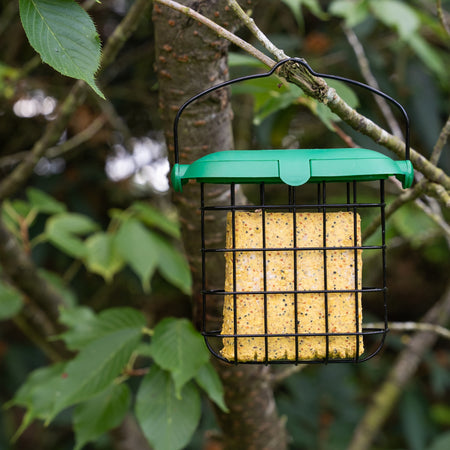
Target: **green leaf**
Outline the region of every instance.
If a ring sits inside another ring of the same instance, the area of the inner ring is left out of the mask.
[[[115,245],[115,237],[114,235],[102,232],[98,232],[88,238],[85,243],[86,247],[86,255],[85,264],[88,270],[101,276],[108,282],[110,282],[115,274],[123,268],[125,262],[118,252]]]
[[[94,440],[107,431],[117,426],[121,423],[129,408],[131,397],[131,392],[127,385],[122,383],[118,385],[113,385],[98,395],[89,400],[78,405],[74,410],[73,421],[76,440],[76,444],[74,450],[79,450],[87,443]]]
[[[180,396],[176,396],[174,384],[169,374],[154,365],[149,373],[143,379],[138,392],[136,404],[136,416],[146,438],[155,450],[178,450],[184,448],[190,440],[198,424],[201,413],[201,407],[200,396],[194,384],[190,383],[184,386]]]
[[[155,328],[151,344],[153,357],[157,364],[170,372],[175,384],[177,395],[180,395],[181,388],[190,380],[196,376],[199,370],[209,359],[209,355],[202,336],[197,332],[191,322],[186,319],[181,319],[167,318],[159,322]]]
[[[15,405],[25,407],[27,410],[20,426],[13,439],[17,439],[28,426],[36,419],[40,419],[45,420],[52,410],[56,397],[54,386],[60,379],[64,370],[65,363],[57,363],[57,364],[35,370],[30,374],[25,382],[19,389],[12,400],[5,405],[7,408]]]
[[[374,15],[383,23],[387,26],[396,29],[401,38],[406,40],[418,30],[420,24],[420,20],[415,10],[406,3],[396,0],[372,0],[370,3],[370,8]]]
[[[142,202],[134,202],[132,206],[131,205],[131,210],[137,214],[137,218],[146,225],[151,228],[156,228],[172,237],[176,238],[180,238],[180,233],[179,224],[175,221],[162,212],[146,203]]]
[[[21,309],[23,305],[23,299],[21,294],[15,289],[7,285],[0,280],[0,320],[6,320],[11,318],[15,316]]]
[[[367,4],[367,2],[363,2],[351,0],[334,0],[330,5],[328,11],[333,15],[344,18],[346,26],[350,28],[354,27],[359,24],[366,20],[369,15],[369,10]]]
[[[99,39],[94,23],[84,9],[73,0],[19,0],[21,21],[30,44],[40,55],[43,61],[64,75],[74,78],[84,80],[100,97],[105,98],[95,83],[95,74],[99,67],[101,52],[101,47]]]
[[[114,332],[108,333],[85,346],[75,358],[67,364],[64,375],[54,387],[57,397],[52,413],[48,418],[48,422],[63,409],[91,398],[110,386],[123,370],[140,341],[141,335],[141,327],[120,329]]]
[[[146,324],[145,318],[141,312],[132,308],[124,307],[107,309],[96,315],[90,308],[84,307],[74,307],[76,308],[61,309],[60,321],[70,329],[57,337],[64,340],[69,349],[74,350],[82,349],[92,342],[98,339],[121,330],[141,330]]]
[[[56,247],[62,251],[75,258],[83,258],[86,254],[86,248],[85,243],[77,236],[82,236],[90,233],[98,229],[98,225],[88,217],[84,215],[75,213],[60,213],[49,218],[46,223],[45,233],[49,241]]]
[[[199,386],[208,394],[209,398],[215,402],[219,406],[222,411],[227,412],[229,411],[225,403],[224,398],[224,391],[223,386],[219,377],[217,373],[210,362],[209,362],[200,367],[195,379]]]
[[[120,255],[139,277],[141,281],[144,291],[149,292],[150,288],[150,279],[156,269],[158,261],[158,244],[157,239],[153,233],[146,229],[144,225],[135,219],[129,219],[123,223],[116,235],[115,242],[116,247]]]
[[[50,214],[64,213],[67,209],[65,205],[42,191],[31,187],[27,189],[26,194],[31,206],[37,210],[42,213]]]
[[[161,237],[156,235],[154,240],[157,244],[159,257],[158,260],[158,270],[164,278],[178,288],[183,292],[189,296],[192,292],[192,281],[191,272],[187,261],[183,254],[179,250],[175,248],[173,244]]]

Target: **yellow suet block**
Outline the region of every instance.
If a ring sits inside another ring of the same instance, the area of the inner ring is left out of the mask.
[[[324,290],[324,256],[322,250],[307,250],[324,246],[323,237],[323,213],[296,213],[296,246],[306,249],[296,251],[297,286],[294,288],[294,251],[278,250],[225,252],[226,268],[225,291],[236,291],[237,295],[226,295],[224,301],[222,334],[252,335],[265,333],[264,312],[264,294],[248,294],[257,291],[278,291],[266,295],[267,311],[267,334],[283,335],[295,333],[295,320],[297,320],[297,333],[326,333],[325,293],[286,293],[286,291],[301,290],[307,291]],[[361,294],[358,294],[358,314],[356,319],[355,306],[355,289],[361,289],[362,258],[360,250],[338,248],[361,246],[360,219],[358,214],[356,227],[357,243],[354,242],[354,212],[331,212],[326,214],[326,247],[337,247],[326,250],[328,322],[328,333],[353,333],[362,330],[362,317]],[[235,244],[233,248],[232,213],[228,212],[226,242],[227,248],[246,249],[263,249],[262,214],[261,210],[252,212],[240,211],[234,212]],[[265,212],[265,248],[289,249],[294,247],[294,213]],[[231,361],[235,359],[235,339],[237,339],[237,361],[266,361],[265,337],[224,337],[221,355]],[[326,358],[326,336],[298,336],[298,357],[300,361]],[[267,360],[295,360],[295,337],[269,336],[267,340]],[[329,359],[354,357],[357,350],[357,336],[335,336],[328,338],[328,355]],[[359,354],[363,353],[363,339],[359,337]],[[266,269],[266,289],[264,285],[264,257]],[[236,281],[233,280],[233,262],[234,258]],[[295,314],[295,296],[297,303],[297,314]],[[332,292],[337,290],[347,290],[350,292]],[[236,330],[234,322],[236,306]],[[355,278],[355,265],[358,269]]]

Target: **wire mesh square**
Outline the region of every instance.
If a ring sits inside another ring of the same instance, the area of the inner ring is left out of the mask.
[[[250,363],[255,364],[362,362],[374,356],[382,347],[387,332],[384,179],[376,183],[377,201],[367,201],[367,196],[358,194],[360,182],[329,183],[325,182],[306,185],[316,192],[305,201],[305,186],[297,187],[260,183],[254,205],[238,204],[235,183],[229,185],[229,204],[223,205],[208,204],[206,192],[210,185],[201,183],[203,333],[210,351],[221,360],[231,363]],[[223,247],[207,245],[208,225],[218,220],[226,224],[226,241]],[[363,311],[367,304],[368,316],[373,315],[385,322],[383,329],[368,329],[363,326]],[[378,216],[382,219],[378,233],[366,242],[364,234],[369,223]],[[223,265],[219,268],[207,261],[219,254],[223,255]],[[209,272],[221,270],[224,276],[218,279]],[[219,312],[220,320],[210,320],[212,311]]]

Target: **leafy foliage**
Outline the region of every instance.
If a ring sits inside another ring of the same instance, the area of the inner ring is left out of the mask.
[[[88,14],[74,0],[19,0],[20,12],[22,23],[29,41],[33,47],[41,56],[42,60],[64,75],[86,81],[100,97],[105,98],[96,85],[94,76],[99,67],[100,59],[100,41],[94,24]]]

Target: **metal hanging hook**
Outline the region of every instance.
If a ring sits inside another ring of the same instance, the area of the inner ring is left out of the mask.
[[[410,124],[409,117],[404,107],[395,99],[383,92],[364,83],[354,80],[336,75],[320,73],[313,70],[306,61],[300,58],[295,57],[282,60],[278,62],[267,72],[249,75],[240,77],[223,82],[209,88],[195,95],[186,101],[179,109],[175,117],[173,126],[174,144],[174,150],[175,164],[179,164],[178,124],[183,111],[192,103],[202,97],[214,91],[232,84],[249,80],[268,77],[274,74],[277,69],[288,62],[294,62],[301,65],[308,70],[309,73],[319,78],[332,79],[340,81],[360,87],[386,99],[397,107],[402,115],[404,122],[405,148],[405,160],[410,160]]]

